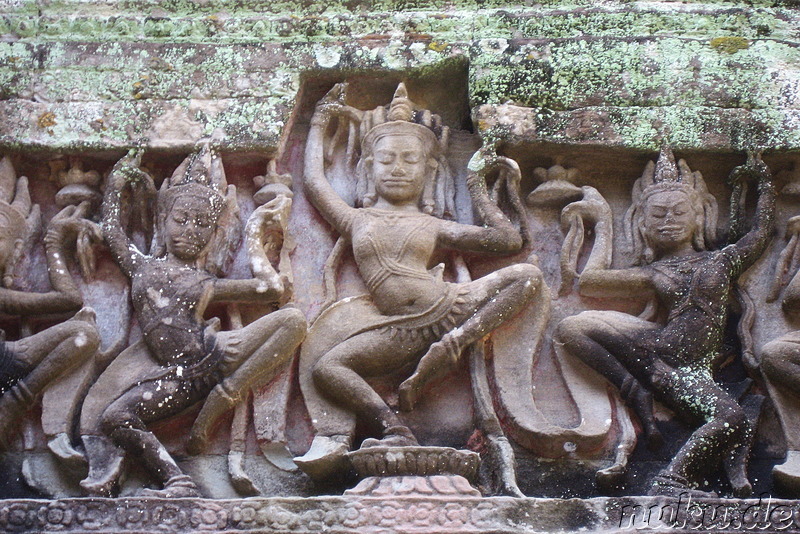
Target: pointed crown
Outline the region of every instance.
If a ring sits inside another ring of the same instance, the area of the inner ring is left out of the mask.
[[[442,150],[441,138],[446,135],[446,127],[442,127],[441,118],[427,110],[418,110],[416,105],[409,98],[405,84],[401,82],[398,86],[388,108],[379,108],[370,113],[362,131],[367,131],[362,140],[363,151],[369,153],[377,140],[388,135],[413,135],[420,139],[425,145],[430,157],[438,158]]]
[[[656,193],[670,191],[680,191],[687,195],[696,213],[699,232],[692,238],[695,250],[704,250],[716,241],[716,228],[718,211],[716,199],[708,190],[705,182],[700,172],[691,170],[684,159],[676,161],[670,146],[662,146],[657,162],[649,161],[641,177],[634,183],[632,193],[632,203],[625,216],[625,234],[639,260],[647,262],[652,261],[652,253],[647,244],[641,226],[647,200]]]
[[[200,150],[188,156],[162,185],[160,195],[160,203],[163,208],[171,208],[177,198],[183,196],[202,198],[210,203],[213,211],[218,214],[223,209],[225,201],[223,196],[227,186],[227,182],[221,160],[211,149],[208,144],[203,144]]]
[[[691,170],[683,158],[676,162],[673,152],[669,146],[662,146],[657,162],[649,161],[641,177],[635,182],[632,194],[634,202],[641,202],[653,194],[660,191],[681,190],[691,195],[696,193],[709,194],[701,172]]]

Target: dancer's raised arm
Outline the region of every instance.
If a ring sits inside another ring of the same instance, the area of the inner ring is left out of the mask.
[[[332,188],[325,175],[324,162],[324,155],[325,151],[324,140],[325,133],[333,117],[344,115],[346,110],[353,110],[342,103],[343,85],[338,83],[319,103],[311,120],[311,127],[306,144],[304,182],[305,189],[311,201],[330,224],[342,235],[350,235],[350,221],[355,210],[342,200],[338,193]]]
[[[446,221],[442,221],[439,239],[441,245],[465,251],[497,253],[513,253],[519,251],[522,246],[522,236],[502,211],[489,197],[484,175],[489,166],[485,164],[476,169],[471,169],[467,183],[476,213],[483,226],[467,225]],[[519,183],[520,171],[516,162],[508,158],[494,156],[492,167],[500,166],[501,178],[510,183]]]
[[[751,175],[757,176],[758,198],[755,214],[755,220],[751,229],[732,246],[740,255],[735,263],[736,272],[733,276],[737,276],[746,270],[762,255],[774,232],[775,224],[775,206],[776,194],[770,171],[759,156],[750,156],[746,165],[735,168],[731,174],[731,179],[736,180]]]
[[[608,297],[646,294],[652,292],[652,284],[649,276],[645,269],[636,267],[621,269],[612,269],[613,231],[612,211],[607,202],[595,188],[588,186],[583,186],[583,199],[565,206],[561,216],[562,225],[569,226],[573,218],[580,218],[585,226],[594,227],[594,244],[586,264],[579,278],[579,290],[582,295],[592,297]]]
[[[143,260],[144,256],[130,240],[124,230],[121,218],[121,199],[122,191],[130,179],[138,179],[153,180],[146,172],[139,168],[142,153],[135,153],[131,152],[122,158],[114,167],[109,176],[102,207],[102,232],[115,260],[128,276],[131,276],[136,267],[137,260]]]
[[[67,206],[51,220],[44,238],[45,251],[49,278],[53,291],[42,293],[22,291],[5,288],[0,289],[0,312],[15,315],[35,315],[73,311],[79,309],[83,304],[82,296],[73,279],[66,264],[65,246],[67,241],[100,239],[97,227],[84,218],[89,207],[88,201],[77,206]],[[27,182],[22,182],[21,186],[27,189]]]

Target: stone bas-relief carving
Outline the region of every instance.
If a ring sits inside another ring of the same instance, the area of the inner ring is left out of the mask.
[[[514,253],[522,246],[522,236],[489,197],[482,172],[472,172],[468,181],[470,196],[482,226],[460,224],[443,218],[448,209],[449,174],[442,150],[449,133],[437,117],[414,106],[401,83],[390,105],[366,113],[345,104],[344,86],[338,84],[316,105],[305,153],[305,188],[313,204],[344,240],[352,246],[355,262],[370,294],[340,301],[327,308],[313,325],[300,357],[301,386],[316,434],[308,452],[295,462],[315,479],[324,480],[339,476],[347,467],[347,453],[353,446],[357,421],[367,426],[371,435],[361,443],[360,449],[387,448],[387,454],[407,454],[420,443],[400,417],[367,380],[406,371],[398,392],[400,410],[411,411],[422,394],[456,366],[463,350],[526,308],[542,285],[541,271],[529,264],[513,265],[471,282],[453,283],[443,281],[441,268],[431,270],[431,261],[436,249],[481,253]],[[325,177],[326,133],[335,120],[361,132],[361,153],[356,170],[358,174],[358,207],[349,206],[330,185]],[[498,158],[505,181],[517,184],[520,173],[514,161]]]
[[[692,172],[682,159],[676,164],[670,149],[663,149],[655,165],[651,162],[634,185],[633,202],[626,215],[626,235],[642,265],[625,269],[610,269],[612,233],[611,209],[594,188],[584,188],[584,198],[565,207],[563,219],[582,218],[596,233],[594,247],[579,278],[580,293],[591,296],[630,295],[632,291],[653,294],[656,305],[663,306],[666,319],[655,321],[656,307],[650,305],[641,318],[615,311],[589,311],[564,319],[558,327],[557,342],[602,374],[615,385],[639,418],[650,446],[659,448],[664,439],[656,426],[652,406],[654,397],[697,428],[666,468],[657,475],[650,491],[655,494],[677,495],[689,491],[698,493],[706,474],[721,463],[737,496],[748,496],[752,490],[746,471],[753,431],[741,406],[712,378],[713,366],[720,353],[731,294],[740,275],[762,255],[773,231],[775,195],[770,172],[760,159],[752,159],[731,173],[733,187],[730,244],[717,251],[708,251],[715,241],[717,207],[699,172]],[[752,229],[742,233],[742,189],[749,178],[756,177],[759,197]]]
[[[187,449],[191,453],[201,452],[208,443],[212,427],[257,381],[269,379],[286,364],[305,334],[306,322],[299,310],[284,307],[234,331],[219,331],[219,321],[203,322],[204,309],[212,302],[266,302],[279,300],[284,293],[283,280],[274,270],[262,248],[254,246],[248,248],[254,279],[238,280],[218,278],[232,252],[238,245],[239,220],[234,187],[227,185],[221,161],[205,144],[202,150],[188,157],[169,179],[165,179],[157,197],[157,221],[153,247],[149,254],[140,251],[125,233],[121,211],[121,195],[128,183],[142,181],[146,190],[154,190],[153,178],[137,166],[139,155],[128,155],[118,162],[109,176],[103,207],[103,233],[117,263],[131,281],[131,300],[144,337],[124,351],[93,385],[84,404],[80,430],[91,470],[81,485],[89,494],[109,494],[120,476],[124,454],[136,456],[163,488],[142,491],[145,495],[172,497],[201,496],[194,484],[146,425],[173,415],[202,400],[202,408],[190,432]],[[265,216],[274,205],[266,204],[250,217],[254,230],[262,231]]]
[[[621,180],[612,186],[572,166],[570,156],[501,157],[505,147],[473,144],[460,160],[453,156],[451,132],[437,115],[420,108],[400,85],[389,105],[350,105],[342,85],[315,104],[309,133],[294,156],[304,153],[305,165],[282,162],[284,175],[271,158],[265,175],[229,186],[221,160],[205,143],[173,171],[178,159],[147,170],[141,152],[106,167],[75,157],[53,169],[49,194],[67,208],[49,220],[44,257],[54,291],[71,296],[69,307],[42,308],[47,313],[72,313],[82,300],[64,262],[73,255],[82,273],[91,274],[98,219],[112,259],[95,243],[94,254],[118,266],[131,289],[133,342],[100,373],[101,350],[91,311],[5,346],[23,346],[49,332],[72,351],[48,371],[45,388],[28,387],[26,376],[0,399],[0,407],[30,390],[17,414],[2,419],[12,426],[41,393],[44,436],[60,467],[70,466],[75,496],[143,495],[147,514],[178,509],[182,502],[206,502],[198,514],[220,513],[217,528],[240,528],[224,506],[205,501],[167,501],[167,498],[221,496],[208,482],[227,460],[226,495],[266,495],[260,480],[297,480],[285,493],[307,497],[296,521],[310,520],[306,511],[326,508],[328,499],[313,497],[315,491],[339,495],[348,510],[324,520],[335,526],[363,508],[360,499],[423,507],[484,502],[479,495],[542,496],[533,479],[543,474],[560,478],[553,486],[558,496],[593,496],[609,491],[710,497],[706,473],[723,464],[737,497],[751,491],[747,471],[756,421],[726,384],[715,378],[716,358],[734,337],[738,283],[752,289],[752,275],[741,276],[760,256],[771,270],[780,245],[763,254],[772,232],[774,193],[766,166],[755,158],[732,172],[731,230],[720,240],[716,236],[717,200],[725,195],[719,176],[705,179],[665,149],[628,192],[631,182]],[[769,392],[783,422],[789,445],[786,463],[775,468],[775,491],[794,492],[793,333],[752,348],[746,338],[748,325],[738,332],[757,392]],[[5,282],[15,287],[11,265],[36,242],[26,235],[35,227],[35,206],[26,200],[24,182],[8,170],[9,248]],[[450,421],[433,411],[451,401],[454,387],[467,392],[473,415],[457,446],[420,432],[420,421]],[[339,240],[323,270],[312,268],[291,247],[268,248],[297,231],[332,232]],[[791,315],[796,297],[792,238],[776,269],[791,281],[780,296]],[[610,296],[631,297],[631,287],[653,301],[639,317]],[[293,301],[292,288],[317,283],[329,291]],[[28,508],[23,518],[0,513],[0,524],[42,524]],[[572,401],[579,418],[556,424],[554,414]],[[665,432],[666,426],[691,428],[688,441]],[[280,390],[280,402],[265,410],[264,392]],[[529,211],[503,211],[527,193]],[[639,264],[625,269],[624,245],[633,248]],[[644,433],[636,450],[636,437],[624,401]],[[615,239],[611,227],[617,214],[628,233]],[[759,190],[747,217],[744,189]],[[279,501],[259,501],[269,513],[281,514]],[[359,516],[358,526],[370,526],[377,515]],[[553,350],[549,368],[538,361],[546,350]],[[292,205],[292,182],[305,186]],[[73,384],[93,376],[90,391]],[[263,459],[285,470],[278,476]]]
[[[758,359],[753,362],[753,366],[760,369],[767,383],[767,387],[780,417],[787,444],[787,451],[785,461],[775,466],[772,472],[775,483],[785,493],[792,496],[800,495],[800,425],[800,402],[798,402],[798,376],[800,361],[800,352],[798,342],[798,331],[795,330],[765,344],[761,349]],[[775,301],[780,294],[784,280],[788,277],[789,281],[782,293],[781,303],[783,312],[791,319],[796,320],[800,302],[800,272],[798,272],[798,239],[800,235],[800,216],[794,216],[787,221],[786,234],[788,242],[782,251],[776,269],[774,284],[767,301]]]
[[[0,341],[0,449],[6,450],[17,433],[19,419],[44,395],[41,422],[50,450],[63,461],[72,462],[81,455],[72,448],[72,429],[79,399],[73,390],[77,386],[70,378],[74,371],[93,359],[99,343],[93,309],[81,308],[83,299],[70,274],[66,262],[68,249],[77,249],[79,257],[85,257],[92,241],[100,237],[96,227],[83,218],[89,207],[88,201],[66,207],[49,221],[44,238],[47,269],[52,290],[45,293],[35,293],[14,289],[16,280],[14,267],[32,245],[41,224],[39,206],[31,203],[27,177],[17,177],[9,157],[5,157],[0,162],[0,268],[3,274],[3,286],[0,290],[0,308],[3,314],[22,318],[24,333],[26,320],[34,316],[74,312],[81,309],[69,320],[23,337],[17,341]]]

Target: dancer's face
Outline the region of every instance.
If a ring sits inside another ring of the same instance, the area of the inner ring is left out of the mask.
[[[690,199],[687,194],[681,191],[664,191],[653,194],[648,200],[645,207],[644,228],[651,246],[659,252],[671,252],[691,244],[694,235],[697,230],[697,215]]]
[[[166,245],[168,252],[182,260],[190,261],[197,258],[209,242],[215,230],[218,217],[217,211],[213,207],[209,200],[194,196],[183,196],[176,200],[165,222]]]
[[[414,135],[397,135],[387,135],[380,138],[374,143],[372,168],[374,183],[378,195],[393,204],[416,203],[420,198],[432,168],[429,163],[423,142]]]

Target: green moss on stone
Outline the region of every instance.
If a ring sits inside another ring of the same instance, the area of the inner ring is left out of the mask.
[[[712,48],[722,53],[730,54],[734,54],[739,51],[749,48],[750,42],[746,39],[742,37],[726,37],[718,37],[711,39],[710,43],[709,43]]]

